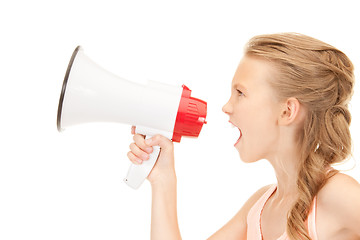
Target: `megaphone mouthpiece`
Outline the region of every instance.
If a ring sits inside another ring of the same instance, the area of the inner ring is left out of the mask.
[[[176,142],[180,142],[182,136],[193,137],[198,137],[202,128],[203,124],[206,123],[207,108],[207,104],[205,101],[191,97],[191,90],[187,86],[183,85],[183,90],[182,95],[179,106],[176,120],[174,128],[174,132],[172,140]]]

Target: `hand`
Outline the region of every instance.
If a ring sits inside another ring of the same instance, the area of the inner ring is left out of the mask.
[[[150,181],[151,185],[162,182],[165,183],[170,179],[172,180],[176,177],[174,163],[174,151],[173,142],[167,138],[160,135],[156,135],[149,139],[145,140],[145,135],[135,134],[135,127],[133,126],[130,132],[134,135],[133,138],[134,142],[130,144],[130,151],[127,155],[131,162],[135,164],[140,164],[144,161],[149,160],[149,154],[153,152],[152,146],[160,146],[161,150],[158,159],[150,173],[147,178]]]

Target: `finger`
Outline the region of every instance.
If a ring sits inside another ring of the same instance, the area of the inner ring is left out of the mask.
[[[160,146],[161,149],[171,149],[173,148],[173,144],[170,139],[167,138],[161,135],[155,135],[155,136],[149,139],[147,139],[144,141],[146,145],[151,146]]]
[[[131,134],[134,135],[135,134],[136,126],[132,126],[131,129]]]
[[[133,137],[133,139],[135,143],[139,148],[148,153],[151,153],[153,151],[152,146],[147,145],[145,142],[145,136],[137,134],[136,133]]]
[[[128,152],[127,157],[128,155],[129,160],[133,163],[138,165],[142,164],[142,160],[136,157],[132,152]]]
[[[142,160],[148,160],[149,158],[149,154],[144,151],[138,147],[135,143],[131,143],[129,147],[130,147],[131,152],[138,158]]]

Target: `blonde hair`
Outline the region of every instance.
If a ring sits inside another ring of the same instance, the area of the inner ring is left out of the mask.
[[[295,240],[310,239],[305,223],[307,219],[314,198],[329,178],[338,171],[327,171],[332,164],[341,162],[351,156],[351,138],[349,127],[351,120],[351,115],[348,109],[348,104],[352,96],[354,83],[353,66],[351,62],[345,54],[332,46],[316,39],[304,35],[293,33],[282,33],[256,36],[249,41],[245,48],[245,55],[260,57],[269,61],[275,66],[276,72],[274,79],[271,84],[280,99],[295,97],[307,110],[307,115],[298,138],[302,155],[297,180],[299,197],[288,214],[287,227],[287,233],[290,238]]]

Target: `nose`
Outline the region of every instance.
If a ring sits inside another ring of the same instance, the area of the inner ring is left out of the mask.
[[[232,108],[230,102],[230,98],[229,101],[222,107],[222,111],[226,114],[230,114],[232,110]]]

